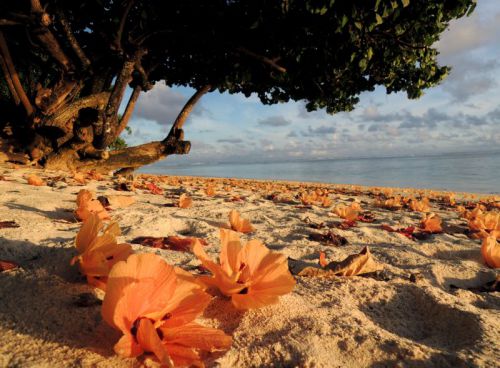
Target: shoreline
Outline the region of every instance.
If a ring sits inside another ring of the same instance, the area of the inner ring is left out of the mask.
[[[467,225],[454,208],[437,199],[431,201],[432,210],[442,218],[444,231],[421,240],[408,238],[402,234],[381,229],[383,224],[397,228],[418,225],[423,214],[406,209],[390,210],[375,206],[376,193],[398,193],[387,188],[303,182],[160,176],[136,176],[138,184],[151,181],[163,190],[163,194],[154,194],[140,185],[132,192],[114,190],[119,179],[90,180],[84,185],[77,183],[66,173],[0,166],[0,173],[6,180],[0,180],[0,221],[15,221],[20,227],[0,229],[0,259],[9,259],[20,264],[18,269],[0,273],[0,295],[4,296],[0,305],[0,332],[4,339],[0,351],[0,366],[64,367],[68,366],[137,367],[137,361],[120,359],[112,350],[119,335],[102,321],[98,293],[84,282],[76,267],[71,267],[68,262],[75,254],[74,239],[81,225],[74,220],[76,194],[82,189],[94,190],[97,195],[126,195],[134,197],[136,203],[124,208],[115,208],[109,213],[123,231],[118,242],[129,242],[140,236],[164,237],[168,236],[199,237],[207,241],[206,252],[215,259],[219,251],[219,227],[227,226],[229,210],[235,209],[252,222],[255,232],[241,236],[243,241],[259,239],[273,251],[281,253],[289,258],[289,266],[297,282],[296,290],[282,297],[279,304],[243,313],[234,309],[228,300],[218,297],[213,299],[200,321],[203,325],[219,328],[233,337],[233,347],[226,353],[206,356],[207,367],[287,366],[320,367],[380,367],[389,366],[416,367],[495,366],[500,358],[500,292],[475,292],[467,289],[482,286],[499,272],[487,267],[481,258],[480,241],[466,236]],[[325,252],[327,260],[341,260],[359,251],[367,245],[376,261],[383,265],[384,270],[373,275],[326,278],[297,276],[297,271],[305,267],[318,267],[319,252]],[[333,228],[329,230],[346,239],[348,244],[338,246],[310,239],[313,233],[324,233],[329,228],[313,229],[310,224],[333,223],[343,221],[332,212],[335,205],[357,203],[376,220],[372,223],[360,222],[348,229]],[[159,254],[168,262],[195,273],[200,262],[190,253],[147,247],[133,243],[133,251]],[[311,191],[318,188],[328,189],[332,206],[304,205],[296,197],[301,187]],[[460,192],[456,197],[459,202],[484,200],[495,196]],[[173,207],[181,193],[187,193],[194,199],[192,208]],[[54,186],[33,186],[27,184],[26,175],[34,173]],[[402,188],[405,194],[435,192],[436,198],[449,192]],[[204,191],[208,183],[215,183],[216,194],[209,198]],[[286,196],[287,201],[272,200]]]

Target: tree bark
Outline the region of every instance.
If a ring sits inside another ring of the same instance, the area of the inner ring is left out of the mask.
[[[211,89],[211,85],[206,85],[201,88],[197,90],[184,106],[181,111],[178,115],[171,128],[168,135],[164,140],[165,143],[169,140],[178,138],[178,135],[188,117],[194,108],[194,107],[201,97]]]
[[[133,91],[130,97],[123,115],[120,121],[119,125],[115,134],[115,140],[121,134],[128,124],[129,120],[131,117],[133,113],[135,106],[135,105],[142,90],[141,86],[136,86]]]
[[[6,65],[9,74],[16,92],[22,103],[25,109],[28,116],[32,115],[34,110],[23,88],[16,70],[13,63],[8,46],[2,32],[0,30],[0,52],[2,55]]]
[[[114,133],[115,133],[118,127],[117,120],[118,122],[118,110],[127,87],[132,78],[132,74],[136,64],[146,52],[143,50],[138,50],[135,54],[133,58],[124,61],[122,68],[117,78],[106,107],[102,115],[102,126],[97,126],[97,138],[95,146],[100,149],[104,149],[112,143],[115,137]]]
[[[73,33],[69,24],[61,11],[58,15],[59,21],[61,24],[65,35],[74,52],[77,56],[84,67],[86,69],[90,67],[91,63],[80,46]]]
[[[18,94],[16,90],[12,79],[8,70],[8,68],[4,58],[3,57],[1,53],[0,54],[0,66],[4,75],[5,78],[10,92],[16,106],[17,105],[18,106],[21,102],[21,101]]]
[[[81,109],[88,108],[94,108],[97,110],[102,110],[107,102],[109,98],[110,94],[109,92],[104,92],[92,95],[82,98],[67,106],[63,108],[58,112],[52,116],[50,120],[43,125],[47,126],[56,127],[66,131],[67,130],[65,127],[68,121],[74,120],[78,115]]]
[[[65,71],[73,70],[73,64],[64,52],[62,48],[54,35],[48,27],[51,22],[50,15],[46,13],[41,5],[39,0],[31,0],[31,5],[32,13],[39,19],[39,27],[35,32],[36,36],[53,58],[62,66]]]

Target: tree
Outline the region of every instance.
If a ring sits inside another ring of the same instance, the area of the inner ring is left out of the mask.
[[[183,125],[197,101],[208,91],[250,94],[256,93],[264,105],[305,99],[307,110],[325,109],[329,113],[353,110],[361,92],[373,90],[377,85],[384,85],[388,92],[406,91],[409,98],[419,98],[423,90],[439,83],[447,74],[448,68],[437,64],[434,44],[451,20],[469,14],[475,6],[474,0],[211,0],[196,1],[128,0],[21,0],[0,2],[0,66],[3,77],[0,81],[0,145],[4,160],[35,162],[50,168],[76,169],[95,168],[102,171],[139,167],[170,155],[189,153],[190,143],[184,140]],[[164,81],[169,86],[180,85],[192,87],[197,91],[187,102],[166,137],[161,141],[110,151],[109,147],[126,127],[140,94],[151,89],[157,81]],[[122,117],[118,111],[127,88],[133,89]]]

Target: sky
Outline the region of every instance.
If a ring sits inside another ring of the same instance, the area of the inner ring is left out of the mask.
[[[230,162],[263,162],[365,157],[377,157],[438,154],[458,152],[499,151],[500,140],[500,0],[478,0],[477,8],[471,16],[452,22],[437,44],[440,65],[452,66],[451,74],[438,86],[427,90],[419,100],[409,100],[404,92],[387,95],[384,87],[360,95],[360,101],[353,112],[330,115],[322,111],[307,113],[303,101],[269,106],[261,104],[255,96],[246,99],[244,95],[213,92],[203,96],[184,127],[185,139],[193,143],[189,155],[168,157],[164,164],[171,165]],[[194,91],[188,88],[169,88],[158,82],[153,89],[141,95],[130,123],[132,134],[124,136],[129,146],[162,139],[166,136],[175,117]]]

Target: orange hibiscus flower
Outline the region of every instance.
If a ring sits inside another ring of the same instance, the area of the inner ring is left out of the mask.
[[[211,298],[189,273],[169,265],[159,256],[152,254],[133,254],[125,261],[117,263],[110,272],[108,280],[108,289],[102,305],[102,315],[105,321],[116,329],[122,331],[123,335],[114,347],[116,353],[123,357],[135,357],[147,352],[152,353],[162,365],[170,367],[177,366],[204,366],[198,351],[226,350],[231,346],[231,337],[216,329],[199,325],[193,321],[207,306]]]
[[[90,191],[85,189],[81,189],[78,194],[76,200],[77,208],[75,211],[75,215],[78,220],[84,221],[92,214],[97,214],[100,219],[109,219],[110,217],[107,211],[97,199],[93,199],[94,193]]]
[[[287,258],[283,255],[272,252],[258,240],[251,240],[242,246],[237,233],[226,229],[220,229],[221,243],[220,264],[217,264],[210,259],[199,242],[196,242],[193,248],[193,252],[207,269],[211,272],[213,276],[203,276],[199,279],[209,286],[215,286],[225,295],[230,297],[234,306],[239,309],[245,309],[258,308],[279,302],[279,296],[291,292],[296,282],[288,270]]]
[[[229,214],[229,219],[230,225],[232,230],[243,233],[248,233],[254,231],[253,227],[248,219],[241,218],[239,212],[235,210],[231,210]]]
[[[484,237],[481,249],[481,252],[484,260],[487,265],[493,268],[500,268],[500,244],[497,240],[500,236],[500,231],[493,231],[492,233]]]
[[[75,245],[79,255],[74,257],[71,261],[71,266],[79,261],[79,266],[82,273],[86,275],[89,283],[90,284],[104,290],[106,289],[106,281],[109,271],[116,262],[126,259],[132,252],[130,244],[117,244],[116,236],[120,235],[120,229],[116,223],[112,223],[104,229],[103,234],[98,236],[104,226],[98,214],[92,213],[82,225],[80,230],[75,239]]]

